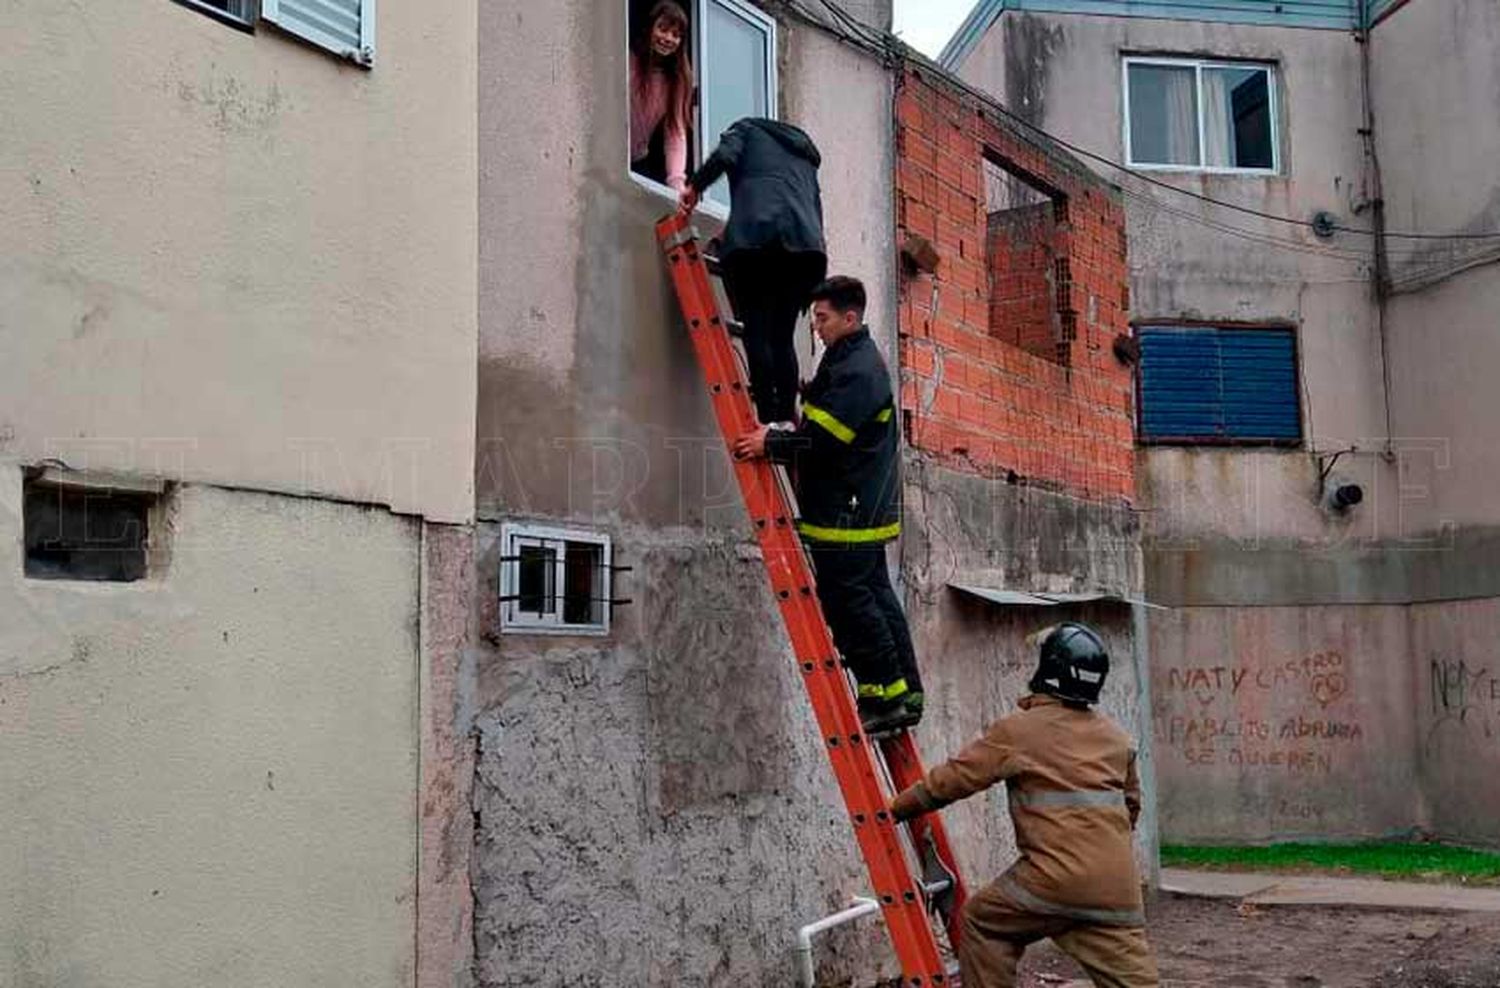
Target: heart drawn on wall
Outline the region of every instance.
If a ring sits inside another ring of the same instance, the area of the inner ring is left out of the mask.
[[[1342,672],[1334,671],[1313,675],[1309,682],[1309,688],[1312,696],[1321,707],[1325,708],[1340,697],[1347,691],[1348,685],[1346,676]]]

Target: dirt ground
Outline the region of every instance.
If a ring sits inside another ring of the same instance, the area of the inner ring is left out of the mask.
[[[1210,900],[1163,894],[1149,911],[1148,932],[1158,956],[1164,988],[1500,988],[1500,914],[1458,913],[1309,906],[1241,906],[1233,900]],[[1029,948],[1022,965],[1021,988],[1063,988],[1073,982],[1089,984],[1079,969],[1048,942]]]

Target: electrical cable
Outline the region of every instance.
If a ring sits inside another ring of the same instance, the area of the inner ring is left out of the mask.
[[[1313,222],[1263,211],[1182,188],[1070,142],[1014,113],[995,99],[922,56],[898,37],[863,24],[830,0],[817,0],[842,27],[828,24],[797,0],[782,0],[785,5],[813,22],[821,24],[848,42],[883,58],[898,54],[910,60],[924,62],[944,73],[946,80],[994,109],[1010,121],[1031,131],[1074,154],[1151,185],[1208,204],[1273,222],[1312,230]],[[1420,241],[1500,241],[1500,232],[1442,233],[1423,231],[1385,231],[1386,238]],[[1365,236],[1374,236],[1376,231],[1333,223],[1331,230]]]

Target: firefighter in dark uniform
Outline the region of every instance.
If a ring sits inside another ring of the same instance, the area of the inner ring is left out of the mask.
[[[1141,887],[1131,837],[1141,806],[1135,752],[1128,736],[1107,717],[1094,711],[1110,665],[1103,641],[1086,625],[1067,623],[1040,632],[1040,662],[1017,712],[992,724],[985,735],[896,797],[891,808],[894,818],[905,821],[1005,782],[1019,859],[1005,874],[970,898],[964,908],[959,954],[964,988],[1015,988],[1018,963],[1026,945],[1046,937],[1075,959],[1099,988],[1157,988],[1157,967],[1145,936]]]
[[[862,283],[850,277],[832,277],[812,290],[812,326],[827,347],[814,377],[803,392],[802,422],[794,429],[761,428],[737,440],[737,456],[763,456],[791,466],[799,512],[798,529],[812,556],[819,598],[835,643],[858,682],[858,704],[865,731],[872,733],[909,727],[920,720],[924,698],[908,624],[889,577],[884,546],[900,534],[899,426],[887,367],[863,320],[867,297]]]

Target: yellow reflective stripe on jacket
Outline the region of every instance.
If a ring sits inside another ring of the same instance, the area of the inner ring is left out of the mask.
[[[828,412],[814,405],[804,402],[803,410],[806,417],[823,428],[836,438],[845,443],[851,443],[855,436],[855,432]]]
[[[878,412],[875,416],[875,421],[882,423],[889,422],[893,416],[893,408],[887,407]]]
[[[796,526],[800,534],[809,538],[824,542],[845,543],[859,543],[885,541],[896,537],[900,534],[901,526],[900,522],[877,528],[847,529],[825,527],[799,521]]]

